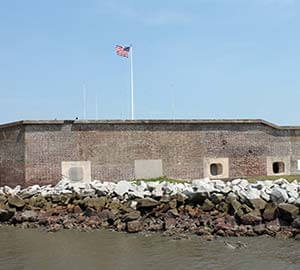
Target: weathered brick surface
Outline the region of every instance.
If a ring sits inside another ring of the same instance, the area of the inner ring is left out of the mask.
[[[92,179],[115,181],[134,178],[134,161],[140,159],[161,159],[163,164],[163,175],[178,178],[194,179],[203,177],[204,173],[203,162],[204,158],[229,158],[229,178],[251,176],[266,175],[266,156],[291,156],[291,173],[297,173],[297,161],[300,157],[300,130],[288,128],[278,128],[259,122],[207,122],[192,123],[188,121],[176,122],[169,121],[131,122],[102,121],[96,122],[80,122],[66,121],[62,123],[28,123],[18,126],[12,131],[2,127],[1,132],[11,133],[9,142],[1,137],[0,145],[3,152],[1,156],[1,181],[8,181],[4,179],[13,179],[12,184],[25,181],[26,186],[35,183],[44,184],[55,183],[61,179],[61,161],[91,161],[92,169]],[[7,169],[12,167],[14,171],[10,177]],[[7,146],[10,150],[3,150]]]
[[[25,161],[24,156],[25,152],[24,135],[24,126],[16,126],[12,127],[8,126],[8,127],[4,129],[0,129],[0,186],[8,185],[11,186],[15,186],[19,184],[23,185],[25,180],[25,172],[24,167]]]

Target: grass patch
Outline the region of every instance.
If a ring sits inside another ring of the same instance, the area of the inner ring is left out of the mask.
[[[285,179],[289,182],[291,182],[295,180],[300,181],[300,175],[282,175],[280,176],[264,176],[250,177],[244,178],[246,179],[250,182],[253,183],[257,181],[273,180],[273,181],[281,178]]]
[[[159,183],[163,182],[167,182],[176,184],[181,183],[189,183],[188,181],[179,179],[175,179],[166,177],[156,177],[158,178],[142,179],[136,179],[132,181],[138,184],[142,181],[145,182],[159,182]]]

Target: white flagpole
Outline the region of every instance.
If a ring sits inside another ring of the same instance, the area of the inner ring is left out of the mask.
[[[98,94],[96,94],[96,120],[98,120]]]
[[[85,121],[86,119],[86,87],[84,83],[83,88],[83,117]]]
[[[131,44],[130,47],[130,71],[131,81],[130,79],[131,83],[131,120],[134,120],[134,93],[133,76],[133,48]]]

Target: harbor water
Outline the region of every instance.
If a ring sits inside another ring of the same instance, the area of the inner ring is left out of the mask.
[[[84,232],[74,231],[62,231],[55,233],[49,233],[34,229],[18,229],[11,227],[0,227],[0,270],[35,270],[62,269],[66,270],[97,269],[113,270],[117,269],[128,270],[138,270],[167,269],[178,270],[187,269],[222,270],[226,269],[239,270],[300,270],[300,241],[276,239],[268,237],[236,238],[222,238],[212,241],[204,241],[195,235],[187,239],[177,239],[159,234],[130,234],[105,231]],[[248,246],[241,248],[232,248],[224,243],[224,241],[235,247],[237,242],[241,242]]]

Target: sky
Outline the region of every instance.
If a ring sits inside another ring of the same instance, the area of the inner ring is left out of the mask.
[[[86,111],[86,119],[130,119],[130,60],[115,54],[115,45],[133,45],[134,104],[136,119],[245,119],[263,119],[281,125],[300,125],[300,0],[150,0],[53,0],[49,1],[33,0],[0,0],[0,123],[22,120],[83,119]]]

